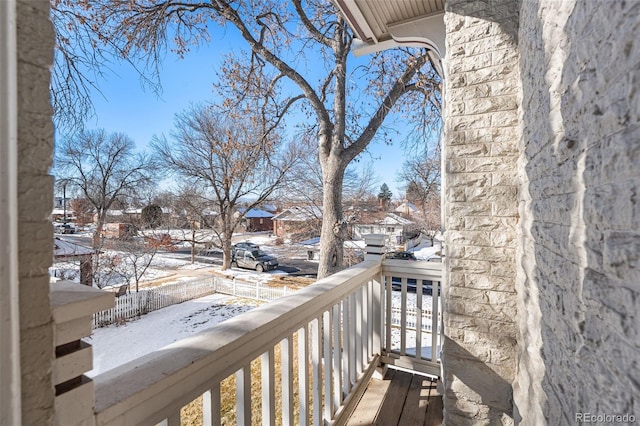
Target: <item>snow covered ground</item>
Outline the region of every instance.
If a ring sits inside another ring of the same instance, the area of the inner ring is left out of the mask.
[[[174,305],[149,313],[136,320],[128,320],[124,325],[114,325],[96,329],[88,341],[93,346],[94,360],[94,369],[87,374],[92,377],[181,339],[211,327],[218,323],[252,309],[261,303],[219,294],[209,296]]]

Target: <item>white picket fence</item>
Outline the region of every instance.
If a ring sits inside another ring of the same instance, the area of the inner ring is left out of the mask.
[[[142,289],[138,292],[123,295],[115,299],[115,306],[111,309],[95,313],[94,316],[94,327],[100,327],[126,320],[132,318],[169,306],[215,293],[215,284],[213,278],[201,278],[192,280],[174,283],[152,288]]]
[[[219,293],[264,301],[272,301],[287,295],[295,291],[290,289],[287,287],[272,287],[266,286],[260,283],[250,283],[234,280],[215,278],[215,291]]]
[[[252,283],[213,277],[209,278],[189,280],[147,289],[142,289],[136,293],[126,294],[115,299],[115,306],[111,309],[94,313],[94,327],[101,327],[143,315],[162,308],[215,293],[225,294],[264,301],[271,301],[292,293],[288,287],[269,287],[259,283]]]
[[[406,307],[406,320],[404,327],[408,330],[416,330],[418,310],[414,307]],[[424,309],[422,312],[421,328],[423,332],[431,332],[432,328],[432,314],[431,310]],[[398,307],[391,307],[391,325],[394,327],[402,327],[402,309]],[[438,312],[438,324],[441,324],[441,314]]]

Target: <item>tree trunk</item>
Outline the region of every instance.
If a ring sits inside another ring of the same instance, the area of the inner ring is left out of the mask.
[[[222,243],[223,259],[222,270],[225,270],[229,268],[231,264],[231,245],[233,233],[232,227],[230,223],[230,214],[225,214],[223,218],[223,230],[221,242]]]
[[[196,241],[195,236],[195,229],[193,226],[193,222],[190,224],[192,224],[191,231],[192,231],[191,240],[191,264],[194,264],[195,262],[195,245]]]
[[[98,250],[101,246],[102,241],[102,228],[104,223],[102,220],[98,220],[96,224],[96,228],[93,234],[92,239],[92,247],[94,250]]]
[[[321,279],[338,271],[343,268],[344,248],[344,241],[346,237],[347,223],[343,220],[342,203],[342,190],[344,174],[346,166],[340,159],[331,158],[323,162],[323,188],[322,237],[320,245],[318,272],[318,278]]]

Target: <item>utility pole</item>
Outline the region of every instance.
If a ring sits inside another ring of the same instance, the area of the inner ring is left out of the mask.
[[[66,189],[67,181],[65,180],[63,184],[63,224],[67,224],[67,216],[66,211],[67,213],[66,204],[67,206],[66,197]]]

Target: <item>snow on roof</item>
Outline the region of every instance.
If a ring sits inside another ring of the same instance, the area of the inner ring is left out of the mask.
[[[345,248],[360,249],[365,247],[366,243],[362,240],[345,240],[343,244]],[[309,247],[318,248],[320,243],[320,238],[319,236],[297,243],[297,244]]]
[[[319,237],[314,237],[310,239],[297,243],[297,244],[305,246],[314,246],[319,245],[320,241],[320,237],[318,236]]]
[[[381,221],[378,223],[385,225],[409,225],[414,223],[414,222],[397,215],[392,213],[388,213],[386,217]]]
[[[63,215],[65,214],[65,210],[63,209],[54,208],[52,211],[52,215]],[[71,209],[67,208],[66,210],[66,214],[69,215],[71,215],[75,212]]]
[[[70,242],[56,237],[54,240],[54,258],[67,258],[81,256],[85,256],[90,255],[96,253],[93,249]]]
[[[407,201],[405,201],[397,207],[394,211],[400,213],[413,213],[421,211],[413,204]]]
[[[297,206],[286,209],[272,218],[273,220],[290,221],[296,221],[300,222],[305,221],[312,219],[318,219],[322,217],[322,212],[320,208],[313,206]]]
[[[272,218],[274,215],[271,213],[264,210],[258,209],[251,209],[245,213],[244,216],[246,218]]]

